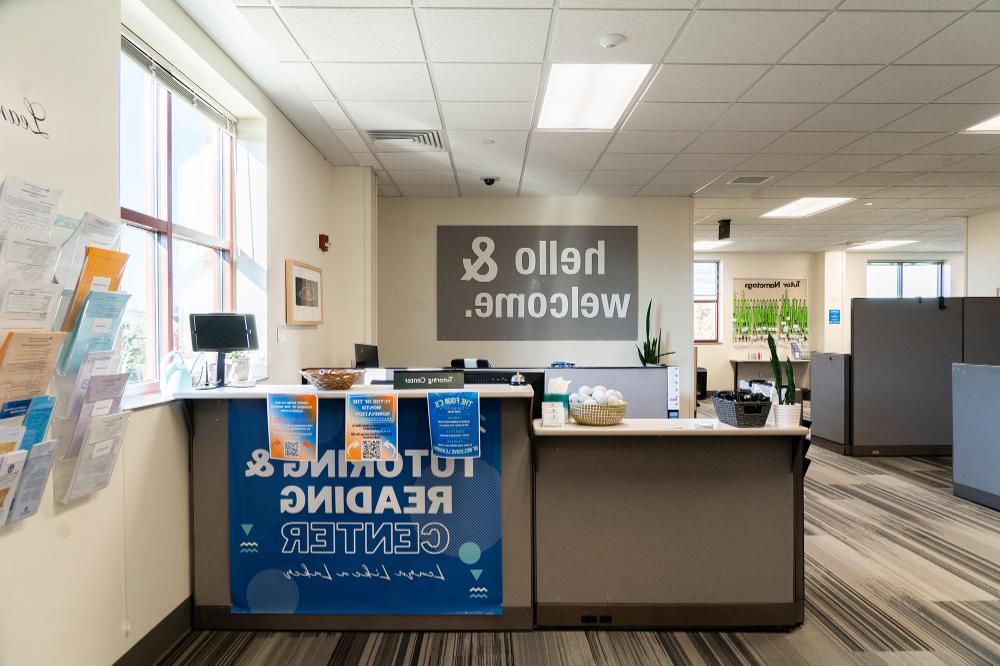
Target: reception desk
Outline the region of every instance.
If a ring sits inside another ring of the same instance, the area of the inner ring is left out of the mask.
[[[476,460],[445,461],[429,455],[427,391],[399,391],[399,452],[407,467],[421,463],[423,476],[414,480],[393,477],[400,469],[343,461],[345,397],[386,392],[388,387],[362,386],[345,393],[297,385],[183,392],[192,435],[192,524],[194,623],[200,629],[309,630],[525,630],[541,627],[788,627],[803,619],[803,531],[802,488],[805,429],[734,429],[714,421],[635,419],[613,427],[544,427],[531,420],[532,389],[499,385],[470,386],[480,394],[482,455]],[[319,461],[309,464],[268,459],[267,394],[318,395]],[[450,483],[446,515],[403,516],[381,496],[388,485],[402,505],[432,506]],[[380,535],[396,546],[437,548],[443,567],[421,554],[402,561]],[[351,505],[356,484],[366,485],[373,503],[364,511]],[[496,484],[462,489],[463,476]],[[491,609],[479,598],[503,590]]]

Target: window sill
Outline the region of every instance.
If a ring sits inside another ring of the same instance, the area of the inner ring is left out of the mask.
[[[121,406],[123,410],[132,410],[143,409],[173,402],[174,399],[157,392],[124,397]]]

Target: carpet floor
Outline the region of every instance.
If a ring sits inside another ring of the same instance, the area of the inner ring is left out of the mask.
[[[160,662],[165,665],[361,665],[428,666],[470,664],[493,666],[550,664],[560,666],[658,664],[872,664],[911,665],[970,664],[993,666],[1000,664],[1000,513],[957,498],[951,494],[951,458],[848,458],[813,447],[808,454],[813,461],[805,482],[805,535],[806,623],[791,632],[554,631],[485,633],[191,632]]]

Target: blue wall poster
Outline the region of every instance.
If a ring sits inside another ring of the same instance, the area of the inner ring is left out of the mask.
[[[236,613],[333,614],[461,614],[498,615],[502,613],[501,508],[501,413],[499,399],[481,400],[481,458],[452,459],[431,455],[427,404],[421,397],[398,400],[398,456],[395,460],[347,462],[345,452],[345,400],[319,399],[319,458],[315,461],[282,461],[268,459],[266,400],[229,400],[228,422],[231,610]]]
[[[828,324],[833,325],[837,325],[841,324],[841,309],[828,309]]]
[[[479,394],[475,391],[428,391],[427,401],[429,416],[430,437],[433,455],[441,457],[456,458],[477,458],[481,456],[480,435],[480,411]]]

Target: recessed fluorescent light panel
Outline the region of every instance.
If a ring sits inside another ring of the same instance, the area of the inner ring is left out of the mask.
[[[694,241],[694,251],[708,251],[731,244],[731,240],[718,240],[716,241],[707,240],[703,241]]]
[[[849,249],[853,250],[880,250],[893,248],[914,243],[917,241],[909,240],[884,240],[880,241],[874,241],[860,244]]]
[[[647,64],[554,64],[551,68],[537,127],[541,129],[584,130],[613,129],[616,125],[653,65]]]
[[[806,197],[797,200],[760,216],[764,218],[801,218],[813,215],[847,203],[854,200],[854,198],[836,197]]]
[[[997,115],[971,127],[965,130],[966,133],[988,133],[995,134],[1000,133],[1000,115]]]

